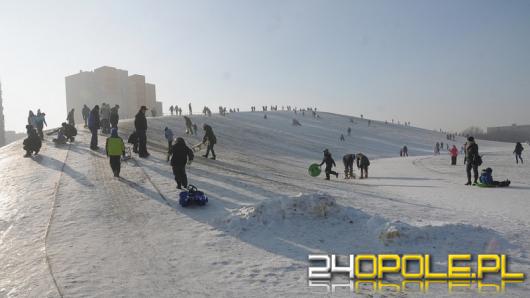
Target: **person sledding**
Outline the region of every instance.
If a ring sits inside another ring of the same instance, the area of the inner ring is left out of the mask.
[[[362,153],[358,153],[356,156],[357,162],[357,166],[360,170],[361,173],[360,178],[361,179],[367,179],[368,177],[368,168],[370,164],[370,162],[368,158],[363,154]]]
[[[325,180],[330,180],[330,174],[332,174],[336,176],[337,179],[338,177],[338,173],[332,170],[333,167],[337,167],[336,166],[334,159],[333,159],[331,154],[328,149],[326,149],[322,152],[324,152],[324,157],[320,165],[321,166],[324,164],[326,164],[325,171],[326,176]]]
[[[211,159],[215,160],[216,159],[216,155],[214,151],[214,145],[216,144],[217,140],[215,135],[211,126],[207,124],[204,124],[203,127],[205,134],[203,138],[203,144],[207,144],[207,148],[206,153],[203,157],[208,158],[209,153],[211,150],[212,155]]]
[[[485,168],[487,169],[483,169],[481,175],[479,179],[479,183],[477,183],[478,186],[485,187],[507,187],[511,184],[510,180],[499,181],[495,181],[493,178],[492,174],[493,170],[490,168]]]

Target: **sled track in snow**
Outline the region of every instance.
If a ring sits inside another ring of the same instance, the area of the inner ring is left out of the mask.
[[[44,240],[45,259],[50,275],[52,279],[57,292],[60,297],[64,297],[62,291],[61,291],[56,278],[53,272],[47,247],[48,247],[48,240],[50,228],[55,214],[56,208],[57,195],[59,190],[60,182],[63,176],[65,166],[67,161],[71,146],[69,143],[66,153],[59,175],[59,177],[55,185],[53,194],[52,207],[49,220],[46,229]]]

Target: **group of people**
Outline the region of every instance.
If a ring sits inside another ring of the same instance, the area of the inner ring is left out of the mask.
[[[28,124],[26,125],[30,125],[35,129],[36,129],[37,133],[41,140],[44,140],[44,135],[43,130],[44,126],[48,126],[47,125],[45,118],[46,114],[39,109],[38,109],[36,114],[34,114],[30,109],[28,117]]]
[[[354,179],[353,166],[355,162],[361,174],[359,178],[364,179],[368,178],[368,167],[370,166],[370,162],[367,156],[362,153],[358,153],[356,154],[347,154],[343,156],[343,160],[344,170],[345,175],[344,179]],[[337,179],[340,174],[332,169],[337,166],[329,150],[325,149],[323,152],[324,156],[320,166],[325,165],[324,172],[326,177],[325,180],[330,180],[330,175],[335,175]]]

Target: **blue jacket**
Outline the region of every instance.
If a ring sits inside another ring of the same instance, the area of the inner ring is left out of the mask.
[[[480,183],[489,185],[493,184],[493,178],[491,173],[484,171],[481,175],[479,179]]]
[[[170,141],[170,140],[172,141],[174,137],[173,133],[171,129],[167,129],[166,131],[165,129],[165,134],[164,132],[166,140]]]

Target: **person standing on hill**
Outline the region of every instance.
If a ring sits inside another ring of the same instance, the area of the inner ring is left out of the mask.
[[[459,152],[457,147],[454,144],[450,151],[451,159],[451,165],[456,165],[457,163],[457,157]]]
[[[364,179],[368,178],[368,168],[370,164],[370,162],[368,158],[363,154],[362,153],[358,153],[356,156],[357,160],[357,167],[360,169],[361,173],[360,179]]]
[[[520,159],[522,165],[524,163],[521,154],[522,156],[522,152],[524,149],[521,143],[517,141],[514,152],[516,158],[516,162],[518,165]]]
[[[472,185],[471,178],[471,171],[473,170],[474,181],[473,184],[474,186],[476,184],[479,177],[478,172],[478,167],[482,164],[482,160],[479,154],[479,148],[475,141],[474,137],[470,136],[467,143],[466,150],[466,171],[468,180],[465,185]]]
[[[67,117],[67,121],[69,125],[71,125],[75,126],[74,113],[74,111],[73,107],[69,113],[68,113]]]
[[[111,128],[111,136],[107,138],[106,143],[106,154],[109,158],[111,168],[115,177],[119,177],[121,169],[121,156],[125,156],[125,146],[124,142],[122,138],[118,136],[118,128]]]
[[[407,145],[404,145],[402,149],[402,156],[404,157],[408,157],[408,149]]]
[[[37,114],[35,117],[35,122],[38,134],[42,141],[43,139],[44,141],[44,136],[43,131],[44,125],[48,126],[47,125],[45,118],[46,114],[40,111],[40,108],[37,112]]]
[[[174,108],[172,104],[169,109],[170,111],[171,116],[173,116]]]
[[[115,105],[110,111],[110,123],[112,128],[116,128],[118,127],[119,117],[119,110],[120,106],[119,105]]]
[[[347,154],[343,156],[343,163],[345,170],[344,169],[345,174],[345,178],[343,179],[353,179],[355,178],[353,174],[353,166],[355,159],[355,154]]]
[[[189,115],[192,115],[192,106],[190,102],[188,106],[189,108]]]
[[[171,164],[175,180],[177,184],[177,189],[187,188],[188,184],[187,174],[185,168],[186,164],[190,165],[194,158],[193,152],[185,143],[183,138],[179,137],[176,141],[175,145],[173,145],[172,150]]]
[[[186,129],[186,134],[194,135],[193,134],[193,124],[191,120],[188,116],[184,116],[185,123]]]
[[[332,174],[336,176],[337,179],[338,177],[338,173],[332,170],[333,167],[337,167],[336,166],[334,159],[333,159],[331,154],[328,149],[325,149],[324,152],[324,157],[320,165],[321,166],[324,164],[326,164],[325,170],[326,178],[324,179],[329,180],[330,180],[330,174]]]
[[[351,131],[352,131],[351,127],[348,127],[347,130],[347,135],[350,136],[351,136]]]
[[[86,104],[85,104],[82,109],[82,115],[84,122],[84,126],[85,128],[88,127],[87,122],[89,117],[90,111],[90,110]]]
[[[100,128],[100,115],[99,106],[95,105],[93,109],[90,111],[88,119],[88,128],[90,129],[91,133],[91,138],[90,149],[94,150],[98,150],[98,131]]]
[[[167,161],[169,161],[171,155],[174,136],[172,130],[167,127],[165,127],[164,132],[165,139],[167,140],[168,144],[168,150]]]
[[[139,156],[142,158],[146,158],[150,155],[147,150],[146,144],[147,140],[146,132],[148,127],[147,122],[147,120],[145,114],[147,110],[148,110],[146,106],[141,106],[140,110],[139,111],[136,115],[134,125],[135,123],[135,129],[138,136],[139,150]]]
[[[208,158],[209,153],[211,150],[212,155],[211,159],[215,160],[216,159],[216,155],[214,151],[214,145],[216,144],[217,140],[215,135],[211,126],[207,124],[204,124],[203,127],[205,134],[203,138],[203,143],[207,143],[207,147],[206,154],[202,157]]]

